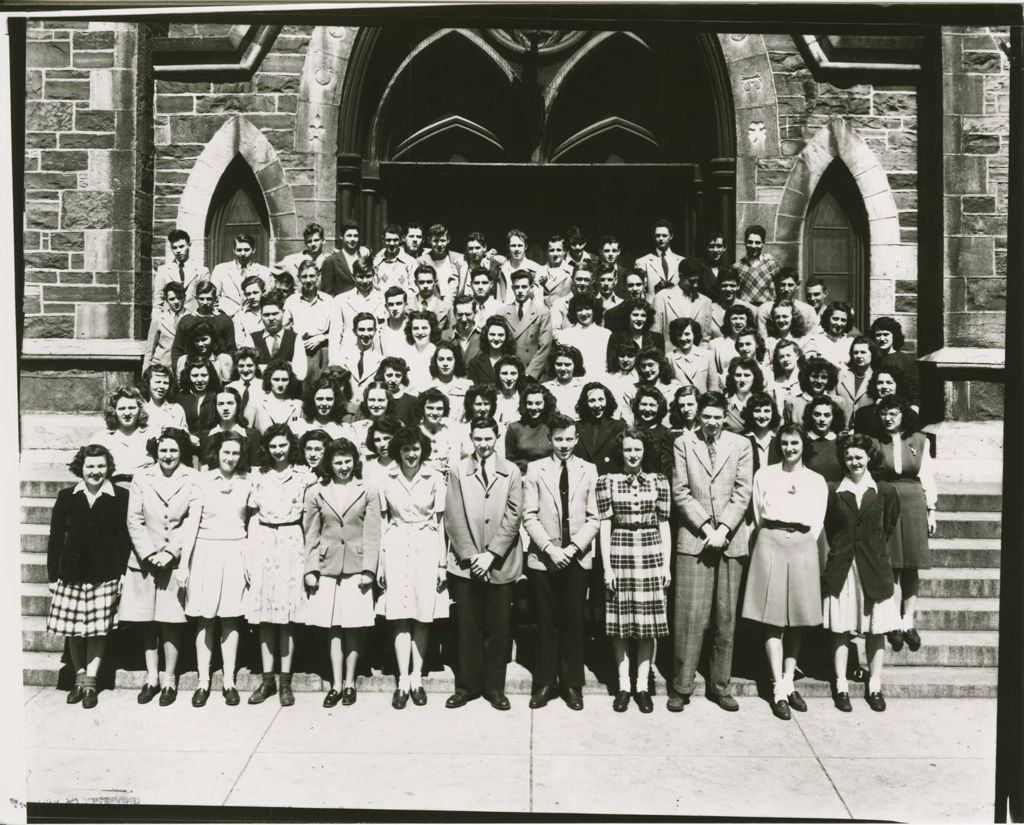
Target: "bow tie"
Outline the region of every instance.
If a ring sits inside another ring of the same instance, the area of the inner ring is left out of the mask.
[[[638,487],[643,477],[643,473],[627,474],[626,479],[627,483],[632,487]]]

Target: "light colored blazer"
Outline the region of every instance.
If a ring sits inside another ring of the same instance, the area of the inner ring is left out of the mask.
[[[190,258],[184,262],[184,287],[185,291],[184,312],[194,313],[197,309],[196,294],[196,288],[201,281],[210,280],[210,274],[207,268],[196,260]],[[177,261],[171,256],[170,260],[159,266],[154,276],[152,302],[154,317],[164,306],[163,289],[170,281],[181,282]]]
[[[700,326],[705,342],[709,342],[718,332],[712,316],[712,305],[710,299],[698,293],[692,301],[677,287],[661,290],[654,299],[654,317],[651,332],[663,334],[666,353],[674,347],[669,336],[669,323],[678,318],[691,318]]]
[[[656,287],[665,280],[660,256],[657,252],[653,252],[636,259],[634,266],[642,269],[646,272],[647,282],[647,299],[649,303],[654,303]],[[670,277],[677,281],[678,267],[684,256],[678,254],[669,249],[666,254]]]
[[[346,488],[346,497],[339,501],[327,486],[319,483],[312,485],[306,492],[304,505],[303,528],[305,538],[306,556],[304,572],[333,577],[361,572],[376,575],[381,535],[380,497],[370,490],[363,481],[353,479]]]
[[[202,508],[201,489],[197,486],[198,472],[188,467],[180,466],[170,478],[165,480],[159,467],[155,465],[135,473],[130,487],[127,520],[128,531],[134,547],[128,561],[128,568],[138,571],[146,569],[142,562],[159,551],[168,551],[177,559],[181,558],[183,540],[189,535],[194,536]]]
[[[155,362],[172,369],[172,349],[178,324],[181,318],[186,316],[184,311],[177,315],[173,315],[165,309],[154,311],[147,340],[147,345],[142,364],[143,371]]]
[[[489,485],[485,488],[475,455],[469,456],[449,471],[444,520],[444,526],[450,540],[452,555],[448,572],[461,577],[469,576],[469,557],[488,550],[497,556],[497,561],[491,569],[490,580],[494,585],[514,582],[522,572],[522,545],[520,535],[523,501],[523,486],[521,474],[517,467],[500,456],[494,455],[494,472],[489,475]]]
[[[694,348],[688,356],[684,356],[680,351],[674,350],[669,354],[668,359],[672,367],[675,379],[684,385],[692,385],[702,394],[710,390],[720,390],[719,375],[712,364],[710,355],[707,351]]]
[[[528,567],[537,570],[554,570],[545,549],[549,543],[561,544],[562,507],[559,486],[561,471],[561,461],[553,456],[529,462],[523,482],[523,522],[530,539],[530,545],[527,560]],[[568,461],[569,491],[569,522],[570,540],[580,548],[579,563],[585,569],[592,569],[594,554],[589,551],[599,529],[599,518],[595,493],[598,476],[595,465],[572,455]]]
[[[210,277],[218,291],[218,304],[221,311],[230,316],[234,316],[244,303],[244,298],[241,285],[243,280],[251,275],[259,276],[264,284],[265,291],[269,291],[275,284],[272,274],[266,266],[255,262],[250,263],[243,275],[236,260],[232,260],[215,266]]]
[[[363,372],[361,379],[358,372],[359,351],[357,346],[353,344],[341,348],[336,356],[329,359],[331,366],[340,366],[348,369],[351,375],[350,384],[353,394],[353,401],[357,403],[362,401],[365,388],[374,380],[374,376],[380,364],[384,357],[377,344],[365,352]]]
[[[507,320],[515,338],[517,355],[524,364],[526,373],[531,378],[541,380],[545,377],[548,359],[552,344],[551,315],[546,309],[539,311],[535,301],[528,301],[521,322],[518,317],[518,305],[511,305],[502,310],[501,315]]]
[[[711,462],[706,443],[700,435],[682,436],[676,439],[674,446],[673,498],[681,516],[677,545],[678,552],[685,555],[699,555],[703,550],[701,527],[710,520],[713,526],[726,525],[732,536],[724,555],[731,557],[748,556],[749,535],[745,517],[752,493],[753,459],[749,439],[724,430],[718,438],[715,464]]]
[[[872,367],[868,366],[864,379],[858,391],[856,387],[856,377],[847,367],[839,370],[837,386],[834,393],[837,400],[846,415],[847,424],[849,425],[856,410],[872,403],[871,397],[866,393],[873,373]]]

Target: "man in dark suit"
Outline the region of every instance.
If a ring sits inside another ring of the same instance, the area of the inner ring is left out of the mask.
[[[456,669],[456,689],[446,702],[447,708],[457,708],[482,694],[496,710],[510,710],[510,703],[504,691],[514,583],[522,572],[522,551],[520,535],[523,497],[522,478],[518,468],[494,452],[499,427],[493,418],[478,418],[471,423],[470,434],[475,453],[450,469],[445,507],[445,526],[451,545],[448,570],[450,587],[457,607],[458,662]]]
[[[468,364],[474,357],[480,353],[480,334],[476,327],[476,305],[474,299],[471,295],[460,295],[455,300],[452,312],[453,323],[442,334],[443,339],[455,342],[461,349],[464,364]]]
[[[544,305],[532,299],[533,293],[533,274],[525,270],[519,270],[511,274],[512,287],[515,303],[502,309],[500,315],[507,320],[515,339],[517,355],[525,366],[526,373],[529,377],[539,381],[545,376],[548,358],[552,344],[552,338],[550,314]]]
[[[355,281],[353,275],[353,266],[358,259],[367,257],[371,254],[368,248],[360,245],[360,227],[355,221],[345,220],[339,229],[342,248],[334,252],[325,259],[321,268],[321,290],[330,295],[337,295],[355,289]]]
[[[306,377],[308,364],[305,348],[299,340],[293,328],[283,329],[283,301],[275,290],[262,297],[260,308],[263,330],[252,335],[254,348],[259,356],[259,365],[261,373],[270,362],[276,360],[285,360],[291,364],[296,379],[301,381]]]

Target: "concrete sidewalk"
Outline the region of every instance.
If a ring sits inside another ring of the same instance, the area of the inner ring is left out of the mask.
[[[853,714],[841,714],[829,700],[809,699],[809,712],[787,723],[776,720],[763,700],[743,698],[740,713],[727,713],[699,697],[681,714],[669,714],[658,696],[654,714],[613,713],[610,697],[588,695],[584,712],[571,712],[558,700],[542,710],[529,711],[526,696],[512,695],[513,711],[500,714],[480,699],[457,711],[443,708],[444,695],[430,695],[427,707],[393,711],[388,693],[361,693],[355,706],[323,710],[319,694],[299,693],[295,707],[282,709],[274,698],[259,707],[226,707],[216,692],[205,709],[192,709],[187,691],[170,708],[137,705],[134,690],[103,691],[95,711],[65,705],[65,692],[47,688],[25,688],[28,801],[133,804],[249,805],[554,813],[882,819],[908,821],[992,821],[996,706],[995,700],[893,699],[882,715],[855,698]]]

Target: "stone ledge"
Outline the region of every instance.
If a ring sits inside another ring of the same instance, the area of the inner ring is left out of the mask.
[[[60,338],[24,338],[22,344],[21,357],[26,360],[62,359],[96,361],[125,360],[136,361],[144,355],[147,342],[143,340],[127,339],[82,339]]]
[[[1001,348],[963,347],[944,347],[936,351],[920,357],[918,360],[923,363],[933,364],[942,369],[976,369],[1001,370],[1005,368],[1005,350]]]

